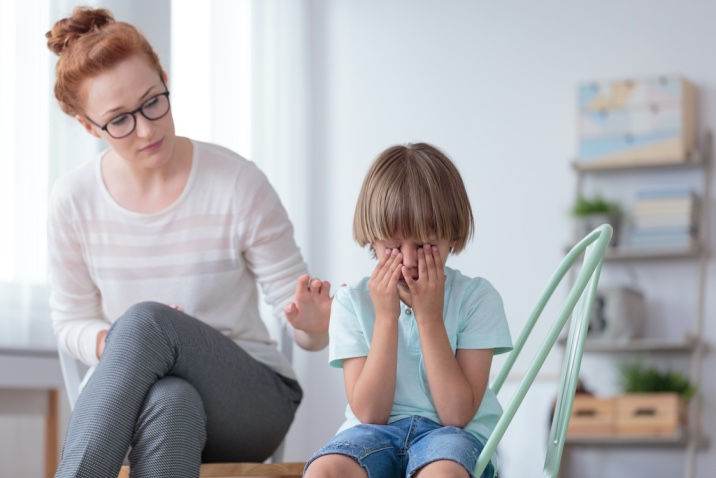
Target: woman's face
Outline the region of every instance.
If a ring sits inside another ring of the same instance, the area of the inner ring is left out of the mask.
[[[131,112],[143,106],[150,99],[166,91],[166,79],[159,76],[154,68],[141,56],[135,55],[106,71],[86,80],[82,85],[81,94],[84,106],[84,116],[80,115],[75,117],[92,136],[104,139],[118,155],[133,166],[143,168],[155,168],[163,166],[171,159],[175,142],[175,132],[171,109],[167,114],[156,120],[149,120],[139,112],[134,113],[136,124],[134,131],[126,137],[115,139],[101,127],[123,114]]]

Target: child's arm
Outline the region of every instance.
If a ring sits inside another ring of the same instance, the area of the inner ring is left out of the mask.
[[[437,247],[426,245],[418,251],[418,259],[419,277],[417,281],[412,279],[409,274],[404,274],[411,293],[415,318],[418,328],[425,369],[432,400],[442,424],[464,428],[475,415],[480,405],[487,385],[493,353],[492,349],[472,350],[459,350],[456,356],[452,350],[443,321],[443,313],[445,282],[444,267]]]
[[[348,401],[352,411],[361,423],[386,424],[390,416],[394,399],[397,363],[398,325],[400,310],[397,285],[401,272],[402,256],[396,249],[379,256],[379,261],[369,281],[369,288],[376,314],[375,324],[367,357],[358,357],[343,360],[344,379]]]

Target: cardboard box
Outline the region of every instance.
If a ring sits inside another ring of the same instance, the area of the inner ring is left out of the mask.
[[[686,403],[677,393],[659,393],[626,394],[616,397],[616,436],[643,437],[677,437],[682,427],[686,422]]]
[[[615,404],[614,398],[598,398],[590,395],[582,394],[577,394],[575,398],[567,430],[567,437],[595,437],[612,436],[614,432]]]

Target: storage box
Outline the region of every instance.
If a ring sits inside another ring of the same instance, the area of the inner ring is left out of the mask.
[[[627,394],[616,397],[616,436],[665,437],[676,437],[679,433],[681,428],[686,422],[686,403],[677,393],[659,393]]]
[[[695,149],[697,125],[696,88],[690,81],[678,76],[661,76],[649,78],[596,82],[581,85],[579,89],[579,164],[590,167],[613,167],[637,165],[647,163],[683,163]]]
[[[567,437],[596,437],[610,436],[614,434],[614,416],[615,406],[613,398],[598,398],[590,395],[578,394],[575,398],[567,430]]]

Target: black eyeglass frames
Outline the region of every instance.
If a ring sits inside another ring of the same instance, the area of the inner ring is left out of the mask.
[[[128,136],[133,133],[136,127],[136,114],[139,113],[147,119],[153,121],[160,119],[170,111],[169,91],[165,91],[148,99],[138,108],[130,112],[124,113],[114,118],[102,126],[92,121],[89,117],[85,116],[90,122],[102,130],[107,132],[110,136],[116,139],[120,139]]]

